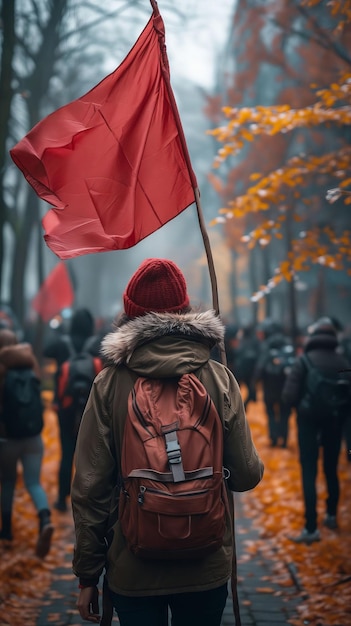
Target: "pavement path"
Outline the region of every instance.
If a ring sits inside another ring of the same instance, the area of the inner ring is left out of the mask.
[[[274,563],[267,561],[267,557],[259,552],[248,554],[245,548],[247,542],[254,542],[259,533],[252,527],[252,520],[244,516],[240,498],[240,494],[236,494],[236,524],[238,575],[238,592],[242,626],[286,626],[290,618],[297,617],[296,606],[301,601],[293,574],[291,574],[291,586],[282,588],[279,584],[274,582]],[[64,554],[62,567],[54,571],[53,583],[44,601],[36,626],[81,626],[83,623],[75,606],[78,594],[77,581],[71,572],[71,549]],[[230,593],[222,620],[222,626],[235,626],[232,599]],[[112,624],[118,624],[118,620],[115,616]],[[73,526],[72,528],[72,544],[73,542]]]

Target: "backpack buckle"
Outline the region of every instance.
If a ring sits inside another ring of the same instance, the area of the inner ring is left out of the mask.
[[[174,482],[181,482],[185,480],[185,476],[184,469],[182,463],[181,450],[177,436],[177,430],[173,430],[164,433],[166,448],[167,455],[170,468],[172,472]]]
[[[178,440],[176,439],[177,440],[167,441],[166,439],[166,449],[169,462],[170,463],[177,463],[181,462],[181,449]]]

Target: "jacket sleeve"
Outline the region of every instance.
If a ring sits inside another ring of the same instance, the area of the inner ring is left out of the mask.
[[[230,473],[228,480],[228,486],[231,491],[241,492],[253,489],[262,479],[264,470],[264,466],[262,461],[259,456],[253,441],[249,424],[247,419],[239,386],[234,377],[229,374],[228,381],[228,390],[224,397],[224,466]]]
[[[252,489],[259,483],[262,478],[264,469],[263,463],[258,454],[252,438],[251,431],[246,416],[239,385],[230,370],[222,364],[211,361],[203,368],[198,376],[208,390],[212,398],[224,425],[224,455],[223,464],[230,474],[227,483],[229,490],[240,492]]]
[[[95,379],[82,419],[78,436],[75,457],[75,466],[76,470],[72,484],[71,496],[76,538],[73,561],[73,573],[80,578],[82,584],[96,585],[105,566],[109,523],[117,481],[117,469],[110,424],[111,419],[107,410],[110,391],[105,389],[103,371]]]

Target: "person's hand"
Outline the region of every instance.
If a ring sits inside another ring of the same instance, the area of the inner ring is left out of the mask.
[[[86,587],[81,589],[77,602],[77,606],[81,617],[84,620],[95,623],[100,623],[99,606],[99,593],[97,587]]]

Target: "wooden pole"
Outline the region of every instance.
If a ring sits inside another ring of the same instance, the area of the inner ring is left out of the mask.
[[[195,195],[195,199],[199,224],[204,244],[207,260],[209,270],[212,293],[212,305],[216,315],[220,314],[219,310],[218,289],[217,281],[211,248],[207,231],[205,225],[201,204],[199,191],[197,187],[194,189]],[[220,347],[220,356],[222,364],[227,365],[227,361],[224,342],[221,342]]]
[[[184,157],[187,167],[194,192],[198,218],[205,249],[209,269],[212,292],[213,309],[219,317],[219,312],[218,293],[216,276],[210,244],[203,217],[198,187],[196,177],[193,171],[187,146],[176,102],[170,81],[170,74],[165,42],[165,34],[163,21],[159,12],[156,0],[150,0],[153,10],[154,18],[153,23],[158,36],[161,55],[161,69],[175,120]],[[227,364],[224,342],[220,346],[220,353],[222,364]]]

